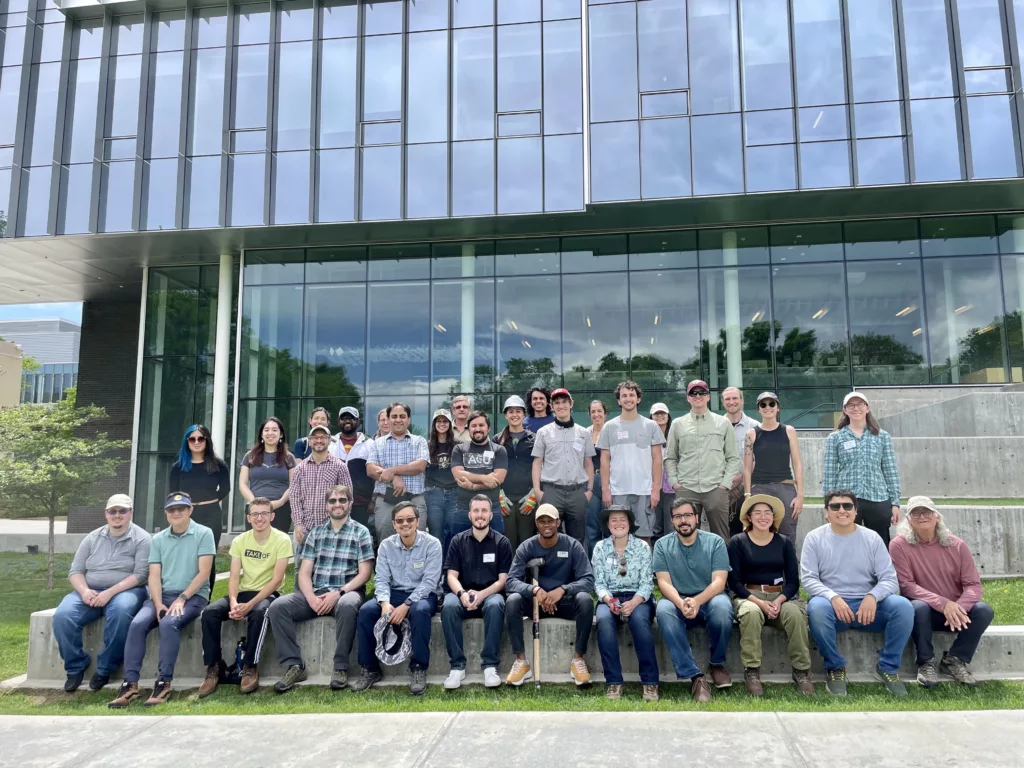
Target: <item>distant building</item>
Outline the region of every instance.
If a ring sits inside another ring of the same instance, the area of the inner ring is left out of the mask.
[[[22,362],[22,352],[17,345],[0,339],[0,408],[10,407],[18,404],[20,389],[19,382],[21,378]]]
[[[0,337],[21,347],[23,357],[33,357],[41,366],[38,370],[21,372],[21,402],[44,403],[55,402],[63,398],[63,393],[77,383],[81,325],[64,319],[53,318],[33,320],[10,320],[0,321]]]

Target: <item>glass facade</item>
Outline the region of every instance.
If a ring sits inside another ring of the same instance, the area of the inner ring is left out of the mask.
[[[66,390],[77,385],[78,373],[78,363],[51,363],[41,365],[37,370],[22,373],[22,386],[21,403],[53,403],[64,399]]]

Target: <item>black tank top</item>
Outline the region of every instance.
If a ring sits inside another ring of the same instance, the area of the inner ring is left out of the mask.
[[[754,466],[752,477],[752,484],[774,483],[793,479],[790,464],[790,447],[785,424],[780,424],[775,430],[764,430],[760,426],[754,427],[755,437],[753,446]]]

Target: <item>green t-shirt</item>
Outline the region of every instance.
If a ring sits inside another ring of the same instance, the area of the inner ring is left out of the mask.
[[[173,534],[170,526],[153,535],[149,558],[149,564],[161,564],[161,589],[167,592],[182,592],[197,575],[199,570],[199,557],[207,555],[215,556],[216,552],[213,533],[210,528],[199,524],[192,520],[186,532],[180,536]],[[196,594],[208,600],[210,593],[208,580]]]
[[[278,529],[270,528],[270,535],[265,543],[260,545],[253,530],[249,530],[235,538],[230,547],[229,551],[232,558],[240,558],[242,566],[242,574],[239,585],[239,592],[259,591],[271,581],[277,561],[290,558],[293,554],[291,538]]]
[[[697,539],[692,546],[684,546],[675,533],[664,536],[657,541],[653,550],[652,567],[653,572],[669,572],[673,585],[681,596],[688,597],[696,595],[703,591],[710,585],[713,571],[731,571],[726,545],[720,536],[699,529]]]

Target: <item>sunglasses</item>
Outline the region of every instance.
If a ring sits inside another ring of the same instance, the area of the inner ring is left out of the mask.
[[[765,400],[758,403],[758,408],[772,408],[778,405],[777,401],[773,400]]]
[[[130,514],[131,510],[122,508],[110,508],[105,510],[105,514],[112,516],[117,516]]]
[[[401,526],[413,524],[416,524],[418,518],[412,517],[408,518],[397,518],[393,521],[396,526]]]
[[[346,497],[333,497],[327,499],[327,505],[329,506],[345,504],[349,502],[349,499]]]
[[[626,576],[627,572],[627,563],[624,554],[619,557],[619,563],[618,576]]]
[[[188,438],[188,442],[198,444],[206,442],[206,438],[203,436],[191,436]]]
[[[930,517],[935,514],[932,510],[926,509],[916,509],[908,513],[911,518],[919,518]]]
[[[689,393],[689,396],[694,397],[701,397],[708,396],[709,392],[705,390],[694,390]]]
[[[830,502],[828,505],[828,509],[831,511],[853,511],[855,507],[854,503],[850,502]]]

